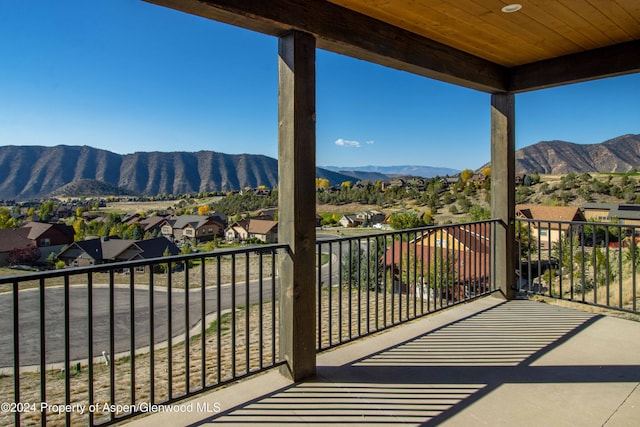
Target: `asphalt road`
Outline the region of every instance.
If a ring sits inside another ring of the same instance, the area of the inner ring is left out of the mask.
[[[40,361],[40,294],[39,290],[26,290],[19,293],[19,308],[20,366],[38,365]],[[153,322],[154,340],[156,344],[166,341],[169,334],[169,305],[171,309],[171,336],[175,337],[184,334],[187,321],[185,306],[186,299],[184,290],[173,290],[170,298],[166,288],[157,288],[153,292]],[[47,365],[64,362],[64,287],[54,287],[45,289],[45,349]],[[89,337],[88,310],[88,288],[84,286],[72,286],[69,291],[69,325],[70,361],[87,359]],[[92,292],[93,312],[93,357],[101,356],[103,351],[112,355],[109,339],[111,330],[110,321],[109,286],[95,285]],[[113,318],[114,344],[113,354],[129,351],[131,347],[131,331],[130,288],[117,286],[114,290],[114,314]],[[150,302],[151,296],[148,288],[136,288],[134,292],[135,348],[149,347],[151,329]],[[13,323],[12,294],[6,293],[0,295],[0,321],[5,332],[0,334],[0,368],[13,367]],[[245,306],[259,301],[259,286],[257,280],[249,283],[249,297],[247,301],[244,281],[235,285],[236,306]],[[189,310],[188,329],[194,328],[201,319],[202,296],[200,288],[189,291]],[[216,287],[205,288],[205,317],[218,311]],[[221,311],[231,309],[232,285],[222,285],[221,290]],[[271,280],[263,279],[263,300],[271,300]]]

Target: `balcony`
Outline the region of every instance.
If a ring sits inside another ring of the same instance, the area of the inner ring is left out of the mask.
[[[294,385],[286,381],[276,372],[267,373],[183,404],[203,409],[200,413],[156,414],[134,421],[131,426],[140,427],[161,425],[388,425],[457,426],[484,425],[613,426],[636,425],[638,416],[640,371],[637,355],[640,348],[640,323],[530,301],[518,300],[508,302],[489,296],[318,355],[318,376]]]
[[[110,425],[135,418],[135,423],[157,423],[156,415],[173,425],[216,423],[379,422],[418,424],[460,423],[519,424],[624,424],[638,402],[640,323],[531,300],[540,299],[637,316],[637,258],[634,227],[613,224],[520,222],[516,228],[519,252],[518,279],[513,285],[521,299],[505,301],[494,280],[501,261],[495,254],[501,222],[495,220],[349,237],[317,236],[313,308],[305,307],[313,317],[316,376],[293,384],[279,373],[290,363],[283,350],[281,331],[289,332],[282,314],[285,289],[279,267],[291,257],[289,245],[279,244],[54,271],[0,279],[0,305],[6,327],[0,338],[0,388],[10,404],[0,420],[5,425]],[[541,246],[538,235],[541,229],[562,229],[553,243]],[[167,415],[170,407],[182,412]]]

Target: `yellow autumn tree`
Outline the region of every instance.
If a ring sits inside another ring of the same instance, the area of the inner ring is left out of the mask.
[[[316,178],[316,189],[321,189],[325,190],[329,188],[330,186],[330,182],[328,179],[322,178]]]
[[[473,171],[469,169],[466,169],[461,172],[460,177],[463,183],[467,183],[466,182],[473,177],[474,173]]]

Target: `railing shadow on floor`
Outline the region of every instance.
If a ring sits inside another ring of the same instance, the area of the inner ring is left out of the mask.
[[[603,316],[526,301],[511,301],[479,312],[411,339],[340,366],[318,366],[318,377],[279,390],[191,425],[198,426],[214,422],[218,425],[250,423],[271,424],[359,424],[376,425],[394,423],[435,426],[452,418],[505,384],[527,384],[640,382],[640,365],[572,365],[571,360],[561,366],[535,364],[545,356],[600,320]]]

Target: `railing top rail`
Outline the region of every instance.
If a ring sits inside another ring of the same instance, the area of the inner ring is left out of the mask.
[[[325,238],[317,241],[317,244],[322,244],[353,240],[360,240],[369,237],[388,237],[396,236],[399,234],[422,233],[427,231],[452,228],[457,228],[461,227],[493,223],[500,224],[502,220],[496,219],[487,219],[489,220],[484,220],[460,223],[445,224],[428,226],[406,229],[387,231],[383,231],[372,233],[361,234],[353,236],[340,236]]]
[[[528,223],[543,224],[565,224],[572,225],[589,226],[608,227],[631,228],[638,228],[638,225],[609,222],[580,221],[544,219],[518,218],[515,220]]]

